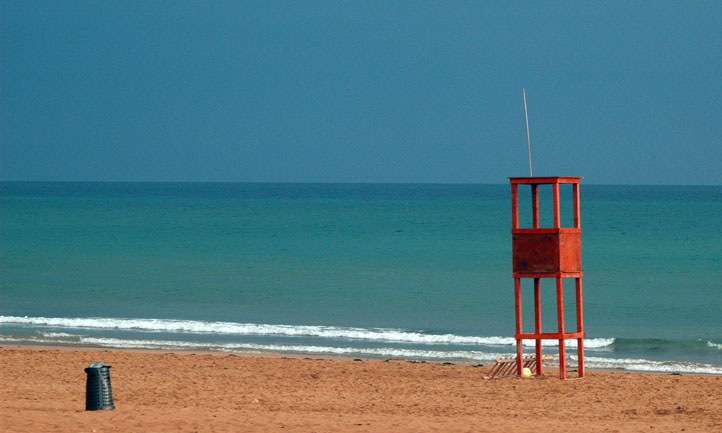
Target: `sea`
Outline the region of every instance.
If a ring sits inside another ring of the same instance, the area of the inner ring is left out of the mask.
[[[183,183],[86,183],[0,182],[0,345],[44,345],[84,347],[269,353],[483,363],[515,354],[514,283],[512,273],[510,185],[503,179],[496,185],[398,184]],[[585,356],[587,368],[683,373],[722,374],[722,186],[666,186],[588,185],[581,181],[581,207]],[[554,279],[542,279],[542,331],[556,332],[557,318]],[[533,290],[531,281],[522,282],[523,331],[533,332]],[[564,293],[567,331],[576,331],[574,280],[565,280]],[[540,193],[541,226],[551,226],[551,187],[543,186]],[[531,194],[520,186],[521,226],[531,226]],[[562,185],[562,226],[572,224],[571,190]],[[544,353],[558,358],[557,341],[544,341]],[[576,365],[576,340],[567,341],[570,366]],[[525,341],[525,351],[532,355],[535,342]]]

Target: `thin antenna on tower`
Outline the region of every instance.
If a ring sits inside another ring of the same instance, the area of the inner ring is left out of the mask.
[[[532,163],[530,145],[529,124],[528,119],[527,106],[525,93],[525,89],[523,88],[524,109],[525,109],[526,128],[527,134],[528,149],[529,161],[529,167],[530,177],[533,177],[532,167]]]

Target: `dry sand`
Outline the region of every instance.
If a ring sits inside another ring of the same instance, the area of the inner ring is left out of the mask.
[[[545,378],[482,380],[484,369],[465,365],[422,364],[397,361],[286,358],[267,356],[256,356],[21,347],[0,348],[0,432],[425,432],[429,431],[450,432],[722,432],[722,376],[636,374],[590,371],[585,379],[560,381],[551,370]],[[116,410],[85,412],[85,367],[95,362],[109,363]]]

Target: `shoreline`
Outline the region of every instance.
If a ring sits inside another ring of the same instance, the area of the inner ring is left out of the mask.
[[[389,328],[362,328],[316,325],[292,325],[222,322],[176,319],[112,318],[0,316],[0,323],[10,325],[9,334],[0,339],[0,344],[68,346],[85,348],[94,347],[125,349],[178,350],[202,351],[310,354],[316,356],[362,357],[371,359],[395,357],[436,362],[461,362],[484,363],[515,356],[515,340],[511,336],[488,335],[475,335],[461,331],[430,332]],[[719,357],[722,346],[710,337],[692,339],[603,337],[585,338],[586,367],[613,371],[648,372],[692,374],[722,374],[722,365]],[[545,352],[557,359],[556,344],[545,344]],[[525,352],[533,352],[534,341],[524,341]],[[576,364],[575,354],[570,352],[570,364]],[[573,347],[573,340],[568,342],[568,348]],[[84,332],[83,327],[93,331]]]
[[[552,368],[541,377],[486,380],[482,378],[491,365],[478,368],[460,364],[427,363],[339,357],[314,357],[279,354],[248,354],[145,350],[123,350],[14,345],[0,347],[0,430],[10,432],[78,431],[82,432],[175,431],[251,432],[284,431],[348,432],[491,431],[623,431],[714,431],[722,428],[722,376],[694,374],[679,375],[637,372],[588,370],[584,379],[561,381]],[[83,369],[95,361],[109,364],[116,410],[88,412],[84,410],[86,376]]]
[[[231,355],[240,357],[263,358],[280,358],[351,361],[358,359],[371,362],[400,361],[416,364],[447,364],[461,366],[478,366],[483,365],[484,369],[491,368],[494,362],[432,360],[411,358],[355,356],[332,354],[295,353],[250,351],[220,351],[196,349],[131,348],[65,344],[51,344],[26,342],[20,343],[4,344],[0,343],[0,349],[14,347],[19,349],[24,348],[43,350],[80,351],[96,351],[103,352],[116,351],[142,353],[164,353],[206,355],[213,356],[227,356]],[[678,372],[643,370],[629,370],[621,368],[603,368],[586,366],[586,372],[618,373],[684,376],[715,376],[722,377],[722,374],[710,372]],[[552,371],[558,371],[558,367],[545,365],[545,372]],[[572,365],[571,373],[576,372],[576,368]]]

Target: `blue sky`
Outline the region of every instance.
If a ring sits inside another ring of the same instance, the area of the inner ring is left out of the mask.
[[[535,175],[585,176],[585,184],[722,184],[722,2],[448,2],[276,1],[252,2],[2,1],[0,13],[0,180],[506,183],[506,177],[528,175],[522,88],[526,87]]]

